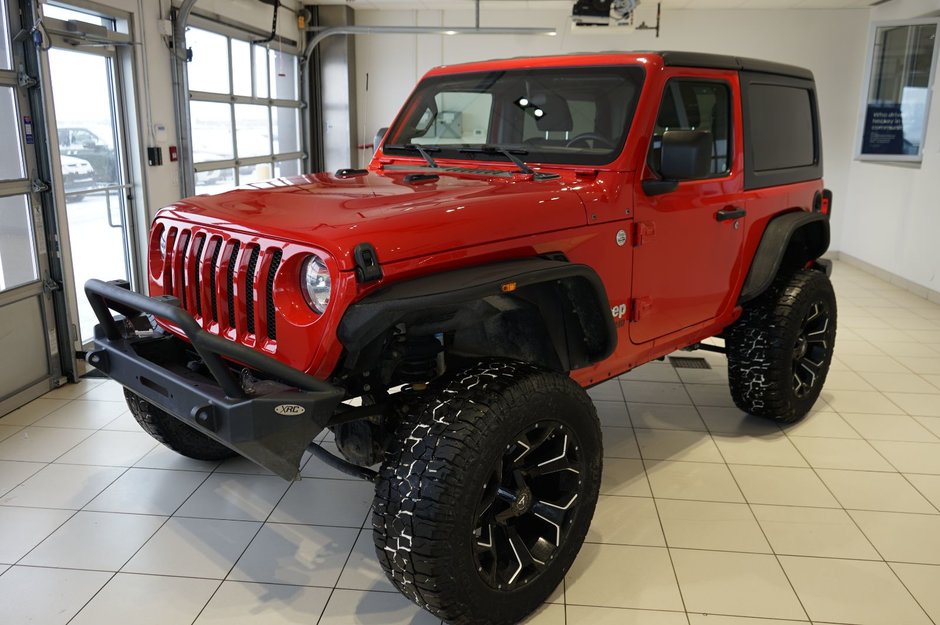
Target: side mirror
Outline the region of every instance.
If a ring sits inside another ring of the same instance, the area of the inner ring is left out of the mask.
[[[388,127],[384,127],[379,129],[375,135],[373,140],[373,144],[374,152],[377,151],[388,130]]]
[[[710,174],[713,141],[711,132],[706,130],[667,130],[663,136],[662,143],[660,173],[664,179],[677,181],[706,178]]]

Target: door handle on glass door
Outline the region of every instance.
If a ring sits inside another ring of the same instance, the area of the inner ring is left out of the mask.
[[[716,220],[720,222],[728,220],[740,219],[746,215],[746,210],[743,208],[731,206],[717,211],[716,216]]]

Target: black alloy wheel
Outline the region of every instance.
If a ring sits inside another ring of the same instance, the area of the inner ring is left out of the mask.
[[[479,522],[474,532],[474,553],[480,574],[490,587],[500,590],[509,590],[529,583],[540,575],[567,537],[571,522],[579,504],[584,466],[576,433],[557,421],[548,420],[538,423],[517,435],[508,445],[486,484],[475,517]]]
[[[821,300],[811,305],[801,324],[800,332],[793,350],[793,390],[796,397],[803,398],[809,395],[823,377],[823,368],[829,359],[831,347],[828,338],[828,332],[831,315],[825,301]]]

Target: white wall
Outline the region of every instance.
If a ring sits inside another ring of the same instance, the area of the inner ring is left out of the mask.
[[[589,35],[571,33],[568,10],[483,12],[482,26],[534,26],[558,28],[559,36],[496,36],[368,35],[357,38],[357,64],[359,104],[357,131],[361,143],[370,141],[377,128],[388,125],[419,77],[432,66],[482,59],[585,51],[674,49],[750,56],[808,67],[815,72],[818,87],[823,134],[826,185],[834,191],[838,208],[833,220],[833,250],[838,248],[845,223],[849,168],[854,148],[856,118],[864,63],[864,51],[868,28],[868,10],[663,10],[660,39],[648,32],[608,35],[593,31]],[[358,25],[473,25],[473,14],[465,11],[359,11],[355,12]],[[639,21],[655,22],[655,14],[638,12]],[[364,164],[371,153],[362,151],[360,164]],[[366,91],[366,73],[369,77],[369,87]]]
[[[835,199],[835,214],[844,213],[841,251],[933,291],[940,291],[940,149],[940,100],[935,93],[930,108],[922,163],[918,165],[899,165],[854,161],[849,164],[848,192],[842,200]],[[891,3],[872,9],[872,21],[906,19],[940,14],[940,0],[897,0]],[[860,91],[853,121],[856,125],[865,105]]]

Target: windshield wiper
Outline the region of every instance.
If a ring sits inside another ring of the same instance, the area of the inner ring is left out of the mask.
[[[528,150],[521,148],[514,148],[496,145],[482,145],[478,146],[471,146],[465,147],[459,150],[460,153],[470,153],[499,154],[505,157],[513,163],[522,173],[534,175],[535,173],[525,162],[516,155],[524,155],[528,154]]]
[[[407,144],[395,144],[383,146],[385,148],[412,151],[417,151],[426,161],[429,167],[437,168],[438,166],[433,158],[431,157],[430,152],[439,152],[441,148],[432,146],[423,146],[411,143]]]

